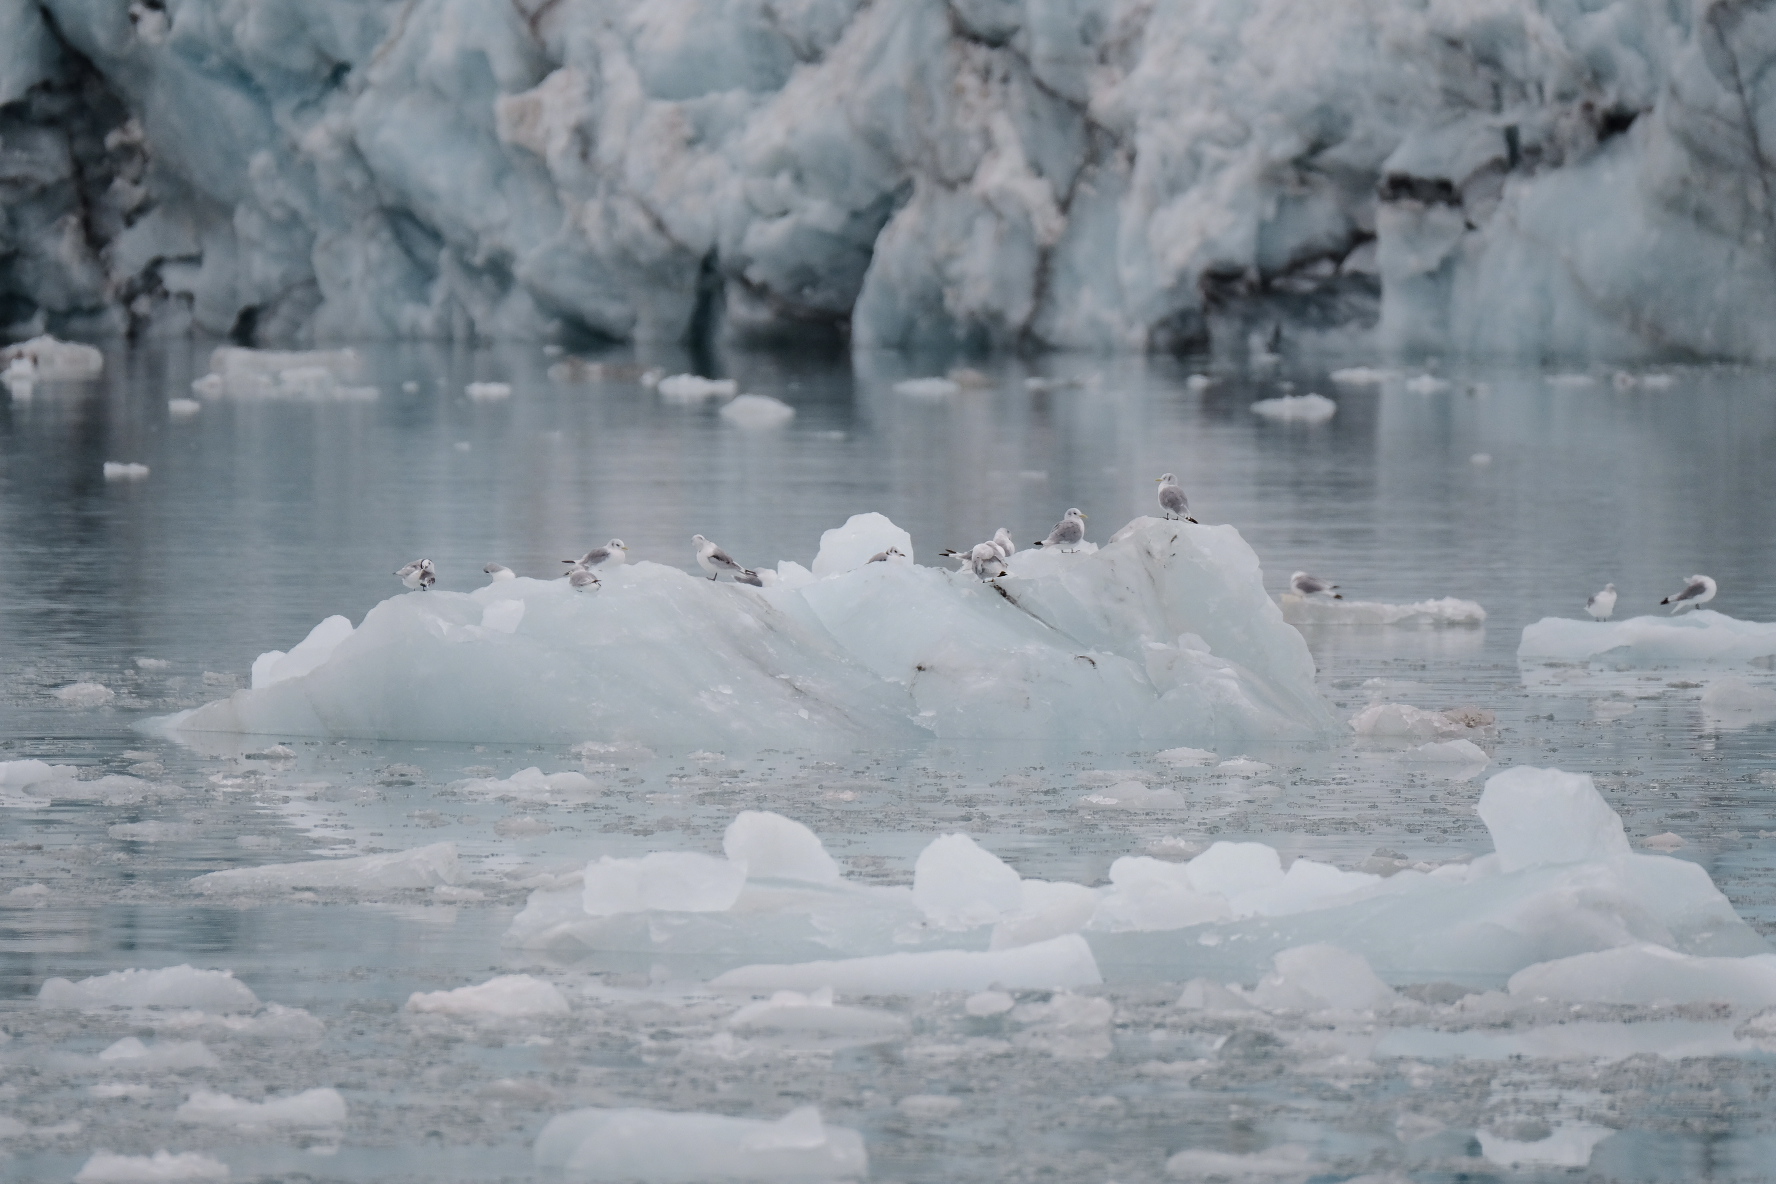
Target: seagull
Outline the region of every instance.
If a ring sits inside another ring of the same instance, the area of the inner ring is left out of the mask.
[[[697,562],[713,582],[723,572],[733,573],[737,579],[740,575],[755,576],[753,572],[743,567],[718,545],[697,534],[692,539],[695,549]]]
[[[1157,493],[1159,503],[1166,518],[1181,518],[1194,524],[1196,520],[1190,516],[1187,498],[1182,489],[1177,485],[1175,475],[1171,473],[1166,473],[1155,480],[1159,486]]]
[[[436,583],[436,568],[430,559],[419,559],[409,563],[393,573],[400,578],[407,588],[427,591]]]
[[[1291,575],[1290,587],[1296,594],[1306,597],[1331,592],[1334,599],[1342,599],[1342,594],[1332,591],[1339,587],[1303,571],[1297,571]]]
[[[1057,523],[1046,540],[1037,541],[1034,545],[1038,547],[1055,546],[1065,549],[1077,549],[1077,545],[1084,540],[1084,525],[1087,517],[1076,507],[1068,510],[1061,521]]]
[[[600,588],[601,582],[595,573],[588,569],[579,567],[575,567],[568,575],[569,586],[577,591],[592,591]]]
[[[871,563],[886,562],[893,557],[905,558],[904,553],[899,551],[897,547],[892,546],[885,550],[874,555],[866,562]]]
[[[1686,609],[1692,609],[1710,601],[1716,596],[1717,586],[1715,579],[1705,575],[1697,574],[1691,576],[1687,584],[1678,594],[1663,599],[1660,603],[1673,605],[1672,614],[1674,615]]]
[[[590,570],[608,562],[618,565],[625,563],[627,546],[619,539],[612,539],[604,546],[590,550],[578,560],[564,559],[563,563],[571,564],[581,569]]]
[[[1011,558],[1016,553],[1016,547],[1008,528],[1001,527],[996,532],[992,541],[1005,559]]]
[[[994,542],[984,542],[975,546],[967,557],[967,566],[977,578],[984,580],[1005,575],[1004,562],[1005,557],[999,545]]]
[[[493,582],[516,579],[516,573],[502,564],[494,562],[485,565],[483,571],[490,576]]]
[[[735,582],[761,588],[765,587],[767,583],[764,575],[773,573],[762,573],[750,570],[744,570],[734,575]]]
[[[1600,621],[1609,619],[1613,613],[1617,598],[1617,592],[1613,582],[1606,584],[1604,589],[1594,594],[1587,599],[1585,606],[1589,614],[1596,620]]]

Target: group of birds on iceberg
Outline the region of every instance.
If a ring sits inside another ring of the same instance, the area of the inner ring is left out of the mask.
[[[1661,600],[1660,605],[1670,605],[1672,616],[1687,610],[1697,608],[1713,599],[1717,592],[1717,582],[1707,575],[1695,574],[1690,577],[1682,590]],[[1616,587],[1612,581],[1601,590],[1587,598],[1585,606],[1587,612],[1595,621],[1606,621],[1612,616],[1618,596]]]

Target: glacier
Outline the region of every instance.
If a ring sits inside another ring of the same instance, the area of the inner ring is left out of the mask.
[[[1771,161],[1776,11],[1733,1],[1368,0],[1307,6],[1285,0],[774,0],[137,0],[21,0],[0,9],[0,320],[6,335],[226,335],[250,342],[312,343],[354,338],[607,338],[665,344],[715,332],[740,341],[837,330],[858,347],[1194,348],[1357,339],[1370,348],[1514,357],[1689,355],[1769,360],[1776,291]]]
[[[501,579],[468,593],[436,590],[397,595],[374,607],[354,630],[344,617],[328,617],[289,652],[269,651],[254,662],[251,688],[163,721],[173,735],[213,732],[475,742],[617,743],[662,748],[825,748],[859,741],[913,743],[932,738],[1217,745],[1233,741],[1301,742],[1324,739],[1337,725],[1315,687],[1315,668],[1305,642],[1265,592],[1257,557],[1235,528],[1136,518],[1101,547],[1020,551],[997,581],[914,563],[911,537],[880,514],[863,514],[824,534],[812,571],[785,561],[763,588],[716,582],[644,559],[609,570],[596,594],[577,593],[565,579]],[[869,562],[893,542],[905,561]]]

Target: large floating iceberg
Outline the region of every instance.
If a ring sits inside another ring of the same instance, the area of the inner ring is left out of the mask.
[[[1298,947],[1336,946],[1317,961],[1360,959],[1387,983],[1454,982],[1571,998],[1615,999],[1620,967],[1645,964],[1658,970],[1643,986],[1647,998],[1758,1000],[1776,989],[1776,958],[1695,863],[1632,851],[1622,824],[1586,776],[1519,766],[1490,778],[1476,806],[1496,849],[1476,859],[1382,877],[1300,857],[1288,864],[1267,844],[1221,841],[1184,863],[1132,855],[1115,861],[1103,886],[1026,879],[965,835],[939,836],[918,858],[911,887],[864,885],[832,877],[811,831],[777,814],[744,814],[729,829],[723,857],[670,852],[588,864],[582,883],[537,890],[506,933],[507,944],[592,958],[609,968],[658,966],[732,990],[821,989],[883,995],[1004,986],[1073,988],[1097,983],[1211,978],[1252,982],[1302,960],[1277,956]],[[696,901],[648,900],[634,888],[661,859],[681,860],[679,893]],[[752,863],[749,853],[794,850],[794,859]]]
[[[1678,666],[1733,666],[1757,663],[1767,666],[1776,658],[1776,623],[1742,621],[1705,608],[1677,616],[1641,616],[1621,621],[1599,622],[1547,617],[1524,628],[1518,651],[1519,661],[1582,663],[1595,662],[1619,668]]]
[[[1098,550],[1020,552],[997,583],[909,562],[867,563],[888,537],[912,552],[905,535],[880,515],[863,515],[825,537],[813,574],[787,563],[775,585],[759,588],[707,580],[650,561],[622,565],[592,595],[575,592],[565,580],[512,579],[465,594],[436,591],[395,596],[373,609],[356,629],[332,617],[286,655],[274,651],[255,662],[253,688],[168,721],[179,730],[468,741],[620,742],[669,747],[790,746],[945,737],[1218,744],[1232,740],[1310,740],[1333,730],[1305,644],[1264,593],[1257,558],[1235,529],[1138,518]]]
[[[40,2],[0,6],[0,103],[11,166],[3,185],[12,224],[0,236],[0,304],[27,325],[288,338],[539,336],[573,328],[638,340],[678,340],[701,322],[752,335],[845,324],[863,347],[977,342],[1139,350],[1201,344],[1220,323],[1243,345],[1251,311],[1309,326],[1379,326],[1383,345],[1541,357],[1584,352],[1773,356],[1776,307],[1766,152],[1776,114],[1748,88],[1770,68],[1776,12],[1749,4],[1367,2],[1035,0],[807,0],[771,4],[730,0],[326,0],[289,4]]]

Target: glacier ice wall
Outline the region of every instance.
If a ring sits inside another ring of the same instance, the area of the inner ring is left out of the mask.
[[[1734,0],[1172,0],[257,0],[21,0],[0,8],[0,327],[310,340],[356,337],[541,337],[582,330],[634,341],[679,341],[712,325],[744,338],[839,326],[866,348],[932,345],[1178,348],[1277,324],[1304,335],[1360,327],[1382,346],[1518,356],[1676,352],[1754,358],[1776,353],[1764,326],[1775,312],[1776,9]]]

